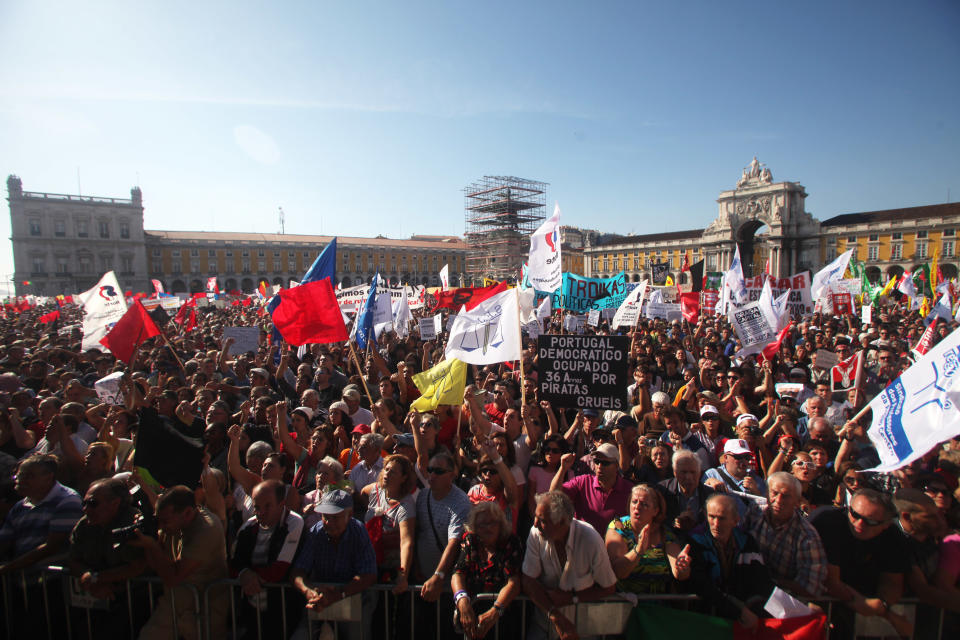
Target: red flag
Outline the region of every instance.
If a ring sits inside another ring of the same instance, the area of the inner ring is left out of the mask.
[[[733,634],[734,640],[822,640],[826,635],[827,614],[812,614],[810,615],[784,619],[768,618],[760,619],[758,624],[755,628],[749,629],[744,628],[739,622],[734,623]]]
[[[128,310],[107,334],[99,341],[104,345],[119,359],[129,364],[136,347],[144,341],[161,333],[147,311],[139,300],[135,300]]]
[[[341,313],[329,279],[327,278],[280,291],[281,302],[272,315],[274,325],[286,341],[291,345],[298,346],[308,343],[325,343],[347,341],[348,337]]]
[[[922,356],[928,352],[933,345],[936,323],[931,323],[926,329],[922,335],[917,345],[914,350]]]
[[[690,258],[690,254],[688,251],[684,256],[681,269],[681,272],[689,271],[691,266]]]
[[[700,309],[700,292],[687,292],[680,294],[680,306],[684,319],[695,325],[698,321]]]
[[[39,323],[47,323],[52,322],[60,318],[60,313],[59,309],[53,311],[43,315],[39,319]]]
[[[177,313],[174,318],[174,322],[178,324],[182,324],[187,317],[187,313],[191,307],[196,307],[196,298],[188,298],[184,303],[179,309]]]
[[[208,293],[204,292],[203,292],[192,293],[191,298],[195,300],[198,299],[206,298]]]
[[[251,298],[247,297],[248,298],[244,298],[241,302],[242,307],[247,307],[251,306],[252,302]]]
[[[187,333],[191,331],[197,327],[197,316],[195,308],[191,308],[187,321],[184,327],[184,332]]]
[[[783,341],[788,334],[792,326],[792,322],[779,331],[776,340],[775,340],[763,348],[762,353],[765,360],[771,360],[778,354]]]
[[[835,392],[848,390],[857,386],[857,377],[861,365],[862,351],[859,351],[849,358],[838,362],[831,370],[831,389]]]
[[[459,313],[461,306],[466,305],[467,310],[471,310],[484,300],[508,289],[506,282],[501,282],[485,287],[466,287],[437,292],[433,294],[437,304],[432,309],[447,308]]]

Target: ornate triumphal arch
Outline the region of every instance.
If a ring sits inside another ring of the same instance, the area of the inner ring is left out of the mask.
[[[776,276],[786,276],[804,269],[813,269],[819,262],[820,222],[805,211],[806,190],[798,182],[774,182],[771,171],[754,157],[749,166],[745,167],[734,189],[721,192],[717,200],[719,208],[718,216],[703,232],[702,245],[708,268],[722,271],[728,267],[738,245],[745,274],[758,273],[764,270],[767,260],[771,259],[771,273]]]

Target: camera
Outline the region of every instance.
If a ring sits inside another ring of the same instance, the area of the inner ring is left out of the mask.
[[[143,532],[144,518],[142,517],[137,518],[133,524],[127,526],[116,528],[111,530],[111,536],[114,540],[116,544],[122,543],[135,537],[135,533],[139,531]]]

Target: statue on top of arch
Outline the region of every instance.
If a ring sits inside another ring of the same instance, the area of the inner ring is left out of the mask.
[[[772,172],[758,161],[755,155],[749,166],[744,168],[741,176],[736,185],[737,189],[747,186],[772,183]]]

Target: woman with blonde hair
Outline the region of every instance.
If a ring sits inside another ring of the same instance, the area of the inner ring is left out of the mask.
[[[664,524],[666,509],[664,498],[652,485],[640,484],[632,489],[628,515],[613,520],[608,527],[605,540],[612,567],[618,580],[618,590],[640,594],[657,594],[671,592],[674,580],[681,581],[688,579],[690,574],[690,560],[688,547],[682,550],[679,538]]]
[[[406,591],[409,583],[409,572],[413,564],[413,554],[416,519],[416,505],[413,493],[416,488],[417,477],[412,462],[405,456],[394,454],[386,458],[377,482],[369,484],[360,491],[368,503],[365,519],[377,556],[380,582],[395,581],[394,593],[398,594]]]

